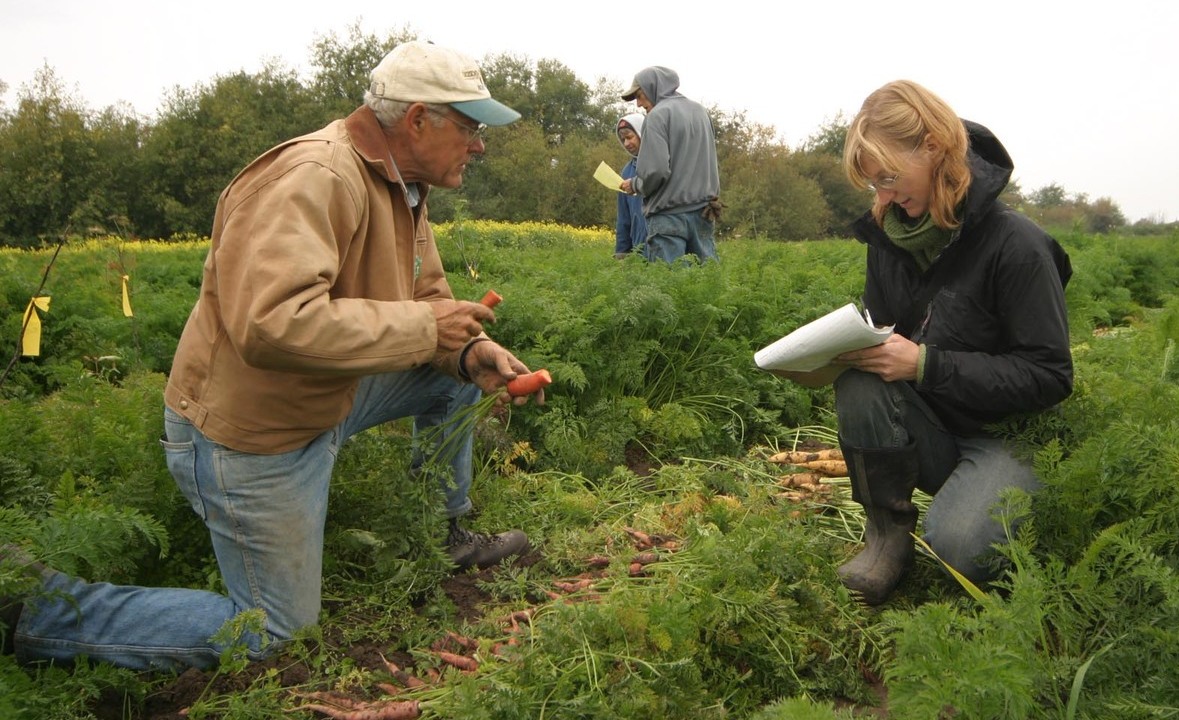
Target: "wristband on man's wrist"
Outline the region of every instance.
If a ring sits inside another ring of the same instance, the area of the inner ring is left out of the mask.
[[[472,379],[465,366],[467,355],[471,348],[476,344],[483,341],[489,341],[491,338],[481,337],[476,337],[467,343],[461,350],[458,360],[458,373],[461,379],[470,383]]]

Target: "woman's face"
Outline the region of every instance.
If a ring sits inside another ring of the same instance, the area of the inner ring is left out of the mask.
[[[618,130],[618,135],[623,146],[632,155],[637,156],[640,146],[640,138],[633,130],[628,127],[623,127]]]
[[[927,144],[923,143],[909,151],[901,150],[898,154],[905,158],[895,173],[886,170],[875,158],[865,157],[860,164],[870,186],[875,192],[881,204],[895,203],[911,218],[918,218],[928,212],[931,203],[932,187],[932,169],[929,158],[930,150]]]

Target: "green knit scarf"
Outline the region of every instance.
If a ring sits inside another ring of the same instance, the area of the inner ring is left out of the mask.
[[[904,211],[892,206],[885,212],[883,220],[883,230],[892,242],[912,255],[922,271],[927,270],[937,256],[949,242],[952,232],[935,225],[930,214],[926,213],[915,221],[905,222],[898,214]]]

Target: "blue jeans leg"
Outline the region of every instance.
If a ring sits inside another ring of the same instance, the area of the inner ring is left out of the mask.
[[[1030,493],[1038,489],[1041,484],[1028,464],[1016,458],[1001,439],[981,437],[959,437],[958,442],[960,457],[957,465],[934,496],[924,520],[924,537],[940,558],[974,582],[979,583],[994,579],[996,571],[992,546],[1007,541],[1003,523],[993,517],[994,510],[1001,500],[1001,494],[1010,488],[1018,488]]]
[[[941,558],[972,581],[981,582],[993,578],[995,573],[986,558],[992,554],[992,545],[1007,540],[1001,523],[991,516],[1003,490],[1014,487],[1031,492],[1040,485],[1029,465],[1015,458],[1004,442],[995,438],[955,436],[946,429],[910,383],[885,381],[875,374],[848,369],[835,381],[836,407],[841,438],[850,446],[872,448],[898,448],[915,441],[919,457],[918,487],[933,497],[923,523],[924,538]]]
[[[445,514],[452,518],[467,514],[472,508],[468,495],[472,482],[473,435],[474,423],[468,409],[480,400],[481,392],[476,385],[463,383],[429,368],[421,368],[411,371],[367,377],[361,382],[352,412],[341,428],[344,438],[396,418],[414,417],[414,449],[413,466],[418,472],[429,465],[428,475],[439,479],[445,498]]]
[[[648,234],[644,251],[646,259],[650,261],[659,260],[669,263],[675,263],[688,254],[696,256],[701,262],[718,259],[714,236],[714,224],[704,218],[700,210],[677,213],[662,212],[648,216]]]
[[[471,509],[467,494],[471,481],[472,424],[450,420],[479,399],[479,390],[427,368],[362,379],[351,413],[339,426],[321,434],[305,447],[279,455],[257,455],[235,451],[211,441],[178,414],[165,409],[166,440],[162,441],[170,470],[190,505],[207,524],[229,596],[189,589],[147,588],[86,582],[52,571],[46,573],[44,588],[51,593],[28,604],[14,633],[19,660],[70,660],[79,655],[138,670],[213,666],[223,649],[209,640],[225,623],[244,609],[261,608],[266,612],[266,637],[248,633],[243,639],[252,658],[260,658],[318,620],[320,606],[323,535],[330,479],[340,444],[351,435],[390,419],[412,416],[420,433],[439,426],[448,448],[446,481],[447,513],[454,517]]]
[[[208,639],[239,611],[230,599],[215,593],[196,590],[117,586],[106,583],[89,583],[58,572],[49,572],[43,584],[44,595],[27,602],[14,634],[16,657],[19,662],[48,661],[71,662],[80,655],[140,671],[158,670],[179,671],[189,666],[206,668],[216,664],[220,651]]]

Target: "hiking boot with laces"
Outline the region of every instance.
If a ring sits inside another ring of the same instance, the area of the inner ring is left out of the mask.
[[[515,529],[496,534],[488,534],[473,532],[462,527],[456,520],[452,518],[446,546],[447,551],[459,571],[475,566],[482,569],[496,565],[506,558],[519,554],[529,547],[526,533]]]

